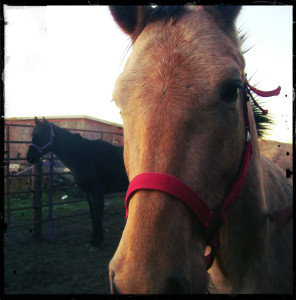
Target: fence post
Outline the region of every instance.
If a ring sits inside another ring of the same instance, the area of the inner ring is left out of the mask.
[[[7,227],[11,226],[10,225],[10,179],[11,181],[10,172],[10,133],[10,127],[8,124],[7,128],[6,147],[7,154],[6,167],[7,168],[6,173],[7,173],[6,182],[7,195],[6,199],[7,203],[6,202],[7,210]]]
[[[34,243],[35,242],[39,242],[41,241],[42,229],[42,184],[43,180],[42,169],[42,164],[43,163],[39,162],[34,165],[33,190],[33,212],[32,214],[33,222],[38,222],[33,224],[33,230],[32,234]]]

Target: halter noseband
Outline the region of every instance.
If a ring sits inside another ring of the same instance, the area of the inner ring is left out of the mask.
[[[50,146],[53,146],[53,141],[54,133],[53,128],[51,123],[50,125],[50,141],[48,143],[41,147],[33,143],[30,143],[30,146],[32,146],[38,149],[38,150],[41,154],[41,155],[45,154],[43,153],[46,148]]]
[[[254,103],[262,112],[262,114],[266,114],[268,111],[263,110],[255,100],[251,94],[250,90],[263,97],[268,97],[278,95],[280,92],[280,86],[275,90],[268,92],[259,91],[253,87],[246,80],[244,88],[244,104],[245,126],[246,133],[245,148],[241,164],[240,170],[237,176],[235,183],[223,202],[215,209],[210,209],[200,196],[187,185],[174,176],[168,174],[151,172],[141,173],[134,177],[130,183],[126,196],[125,207],[126,205],[126,219],[128,216],[128,209],[129,201],[136,192],[142,190],[153,190],[160,191],[175,197],[183,202],[193,211],[200,221],[204,228],[207,243],[211,248],[211,252],[205,258],[207,269],[211,267],[214,261],[218,251],[220,242],[220,229],[223,224],[227,223],[227,213],[231,205],[235,200],[239,194],[245,182],[248,169],[252,153],[252,144],[250,136],[250,127],[247,104],[250,95]]]

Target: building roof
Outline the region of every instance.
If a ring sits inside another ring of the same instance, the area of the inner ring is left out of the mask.
[[[124,125],[112,122],[97,118],[88,116],[86,115],[68,115],[66,116],[45,116],[46,119],[83,119],[87,119],[98,122],[106,124],[115,126],[120,127],[122,128],[123,126]],[[24,120],[22,121],[29,120],[34,120],[35,117],[11,117],[9,118],[5,118],[5,120]],[[37,118],[41,119],[44,117],[42,116],[37,116]]]

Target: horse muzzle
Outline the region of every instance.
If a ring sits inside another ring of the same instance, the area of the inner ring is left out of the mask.
[[[40,154],[38,153],[34,155],[33,156],[32,152],[29,151],[27,154],[26,158],[29,163],[34,164],[38,162],[40,160],[41,156],[42,155],[38,155]]]
[[[183,271],[178,270],[173,274],[163,279],[156,280],[152,280],[151,285],[148,281],[150,280],[146,277],[146,281],[142,279],[140,282],[137,279],[142,276],[138,276],[137,271],[133,274],[126,274],[124,280],[117,279],[116,271],[109,269],[110,279],[110,284],[111,294],[190,294],[191,292],[190,283],[187,277]]]

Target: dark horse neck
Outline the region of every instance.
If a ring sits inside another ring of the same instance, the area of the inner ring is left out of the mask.
[[[79,160],[80,155],[79,154],[83,148],[83,143],[81,143],[85,140],[80,136],[78,134],[74,134],[67,130],[59,127],[55,125],[53,125],[54,136],[53,141],[53,146],[52,150],[55,155],[61,160],[64,165],[71,169],[74,161],[77,159]]]

